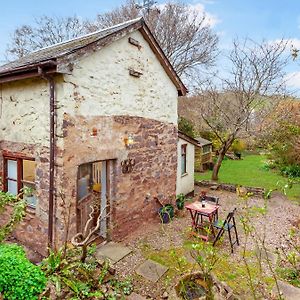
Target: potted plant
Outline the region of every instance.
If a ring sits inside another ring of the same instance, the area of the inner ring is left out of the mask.
[[[161,219],[163,224],[169,223],[170,221],[174,216],[174,208],[172,204],[167,204],[165,205],[159,209],[159,215]]]
[[[176,196],[176,205],[178,209],[179,210],[183,210],[185,201],[185,195],[182,193]]]

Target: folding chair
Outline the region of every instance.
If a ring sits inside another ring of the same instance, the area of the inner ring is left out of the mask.
[[[219,203],[219,197],[211,196],[206,196],[205,201],[211,202],[215,204],[216,205],[220,204]],[[214,219],[215,221],[218,220],[218,211],[217,209],[216,216],[215,214]]]
[[[214,223],[214,227],[218,229],[219,230],[217,235],[214,240],[213,245],[215,245],[217,241],[221,238],[225,231],[229,232],[228,233],[230,243],[231,247],[231,251],[233,254],[233,248],[234,244],[240,245],[239,244],[238,234],[237,232],[234,214],[235,214],[236,210],[236,208],[234,208],[234,210],[228,214],[225,220],[221,225],[217,219]],[[234,229],[235,235],[235,241],[232,241],[232,237],[231,232],[232,229]]]

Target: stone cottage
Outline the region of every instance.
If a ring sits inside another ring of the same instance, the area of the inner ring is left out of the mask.
[[[177,97],[186,94],[186,88],[172,67],[143,19],[139,18],[81,37],[36,51],[16,61],[0,67],[0,166],[4,190],[16,195],[25,185],[33,189],[32,194],[25,197],[28,203],[26,218],[15,232],[16,238],[40,253],[45,255],[47,244],[58,247],[64,239],[68,227],[71,236],[82,229],[87,219],[92,203],[102,210],[104,215],[99,234],[104,238],[120,239],[157,215],[157,199],[163,201],[176,194],[177,144]]]

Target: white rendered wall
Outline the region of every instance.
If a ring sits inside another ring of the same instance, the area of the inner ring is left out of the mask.
[[[189,193],[194,191],[194,165],[195,147],[194,145],[180,138],[178,140],[177,151],[178,155],[177,172],[177,176],[176,195],[183,193],[185,195]],[[183,145],[185,144],[187,145],[186,156],[186,170],[187,170],[186,174],[182,175],[181,172],[181,145]]]
[[[32,80],[23,80],[0,85],[0,140],[4,140],[8,141],[34,144],[38,144],[42,146],[49,146],[49,89],[48,84],[45,80],[39,79]]]
[[[100,50],[85,56],[74,63],[74,68],[72,74],[64,76],[65,81],[64,90],[65,100],[64,98],[65,111],[72,115],[95,116],[101,115],[102,116],[125,115],[138,116],[153,119],[164,122],[177,124],[177,99],[178,93],[176,88],[164,70],[159,61],[140,32],[136,31],[111,44]],[[142,47],[139,49],[128,42],[129,35],[140,43]],[[133,69],[142,73],[141,77],[137,78],[129,75],[129,69]]]

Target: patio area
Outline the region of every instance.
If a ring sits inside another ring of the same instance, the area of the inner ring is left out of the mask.
[[[190,272],[197,271],[197,267],[190,253],[191,245],[197,241],[191,234],[191,218],[188,212],[185,210],[177,215],[169,224],[160,224],[158,220],[150,224],[145,225],[121,242],[133,251],[114,265],[120,277],[128,277],[132,279],[135,293],[147,299],[175,299],[174,286],[182,275]],[[226,231],[222,241],[216,246],[220,257],[213,272],[219,280],[223,282],[241,299],[251,299],[251,293],[249,285],[248,272],[257,280],[262,281],[258,284],[267,299],[272,299],[271,295],[274,290],[275,283],[270,272],[266,271],[263,278],[258,274],[259,270],[256,257],[258,252],[254,240],[249,238],[244,255],[247,259],[248,265],[246,269],[242,253],[245,242],[245,236],[240,219],[241,213],[245,207],[245,202],[238,200],[236,194],[222,191],[208,191],[209,195],[220,197],[219,218],[225,219],[229,211],[237,207],[236,220],[240,242],[240,246],[235,245],[232,255],[228,238]],[[248,205],[253,208],[251,216],[251,223],[260,235],[266,227],[265,245],[268,250],[269,256],[273,264],[276,260],[275,249],[284,243],[284,237],[287,236],[293,224],[300,218],[300,206],[288,200],[282,195],[276,194],[268,202],[265,216],[261,212],[264,205],[264,199],[254,197],[249,199]],[[158,263],[167,268],[156,281],[147,279],[137,272],[147,260]],[[199,198],[199,188],[194,198],[189,203]]]

